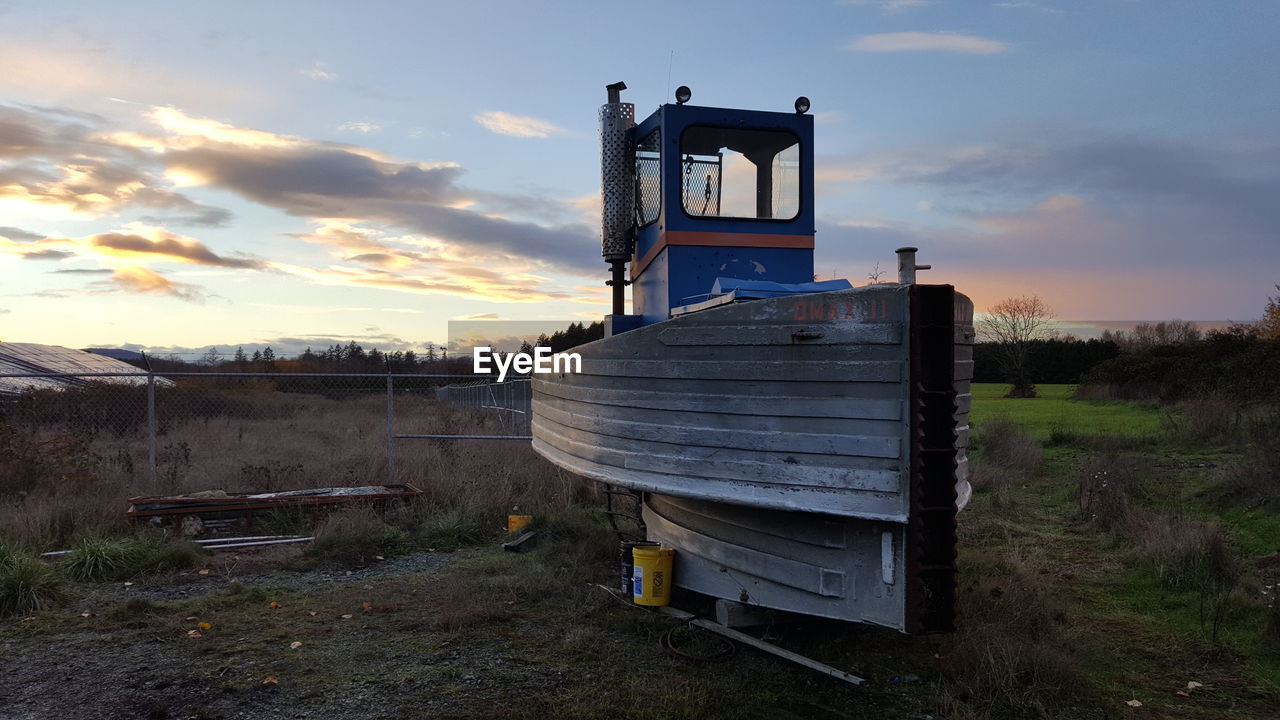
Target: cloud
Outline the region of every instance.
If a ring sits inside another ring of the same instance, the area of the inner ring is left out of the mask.
[[[144,228],[142,233],[104,233],[88,236],[80,241],[108,254],[128,257],[143,256],[157,256],[161,259],[209,266],[231,268],[265,269],[268,265],[264,261],[251,258],[236,258],[220,256],[197,240],[157,228]]]
[[[1019,0],[1010,2],[998,2],[993,4],[993,7],[1008,9],[1020,9],[1036,11],[1048,15],[1060,15],[1065,14],[1063,10],[1058,9],[1042,5],[1038,3],[1027,0]]]
[[[96,256],[104,259],[125,258],[135,262],[149,260],[161,262],[176,262],[223,268],[265,270],[271,265],[264,260],[243,255],[229,256],[218,254],[197,239],[175,233],[163,228],[137,222],[125,224],[119,231],[92,234],[76,238],[53,236],[19,242],[0,240],[0,253],[18,255],[26,259],[53,259],[58,260],[79,256]]]
[[[579,213],[567,203],[545,199],[474,191],[459,185],[464,170],[454,163],[422,163],[401,161],[355,146],[302,140],[170,115],[165,117],[166,128],[183,134],[164,157],[169,169],[199,179],[202,183],[231,190],[250,200],[303,218],[347,218],[392,225],[449,245],[454,256],[496,261],[519,259],[581,272],[597,270],[590,248],[595,246],[595,232],[581,221],[546,225],[503,216],[500,212],[562,214],[576,219]]]
[[[886,12],[892,13],[934,4],[933,0],[840,0],[840,4],[848,5],[871,6],[877,6]]]
[[[860,36],[847,45],[846,49],[861,52],[906,52],[929,51],[986,55],[1003,53],[1012,48],[1006,43],[970,35],[941,32],[899,32],[867,35]]]
[[[0,226],[0,236],[12,241],[26,242],[37,241],[43,238],[43,235],[14,227]]]
[[[166,295],[192,302],[203,302],[206,297],[202,289],[197,286],[173,281],[154,271],[143,267],[132,266],[117,268],[108,280],[95,282],[90,285],[91,291],[104,294],[121,293]]]
[[[1099,317],[1156,317],[1170,313],[1201,319],[1253,316],[1257,292],[1280,265],[1280,244],[1274,241],[1280,219],[1280,144],[1233,139],[1230,143],[1079,133],[1052,142],[1039,138],[1004,137],[999,143],[889,150],[850,160],[877,169],[876,187],[916,193],[925,188],[933,207],[922,226],[899,220],[874,226],[824,219],[819,226],[818,266],[870,267],[872,259],[884,262],[893,248],[908,245],[922,248],[922,261],[995,289],[1001,272],[1007,289],[1021,282],[1022,292],[1034,292],[1037,278],[1059,295],[1048,300],[1075,313],[1101,313],[1101,297],[1118,303],[1124,293],[1102,284],[1142,282],[1142,300],[1118,305]],[[882,248],[883,257],[865,258],[855,248]],[[1073,294],[1063,278],[1081,281]],[[935,270],[927,278],[944,277]]]
[[[499,134],[525,138],[548,138],[554,135],[567,134],[565,130],[547,121],[534,117],[516,115],[501,111],[488,111],[477,114],[473,118],[478,124],[495,133]]]
[[[325,63],[318,61],[311,66],[299,69],[298,73],[313,80],[325,82],[336,80],[338,78],[337,74],[329,71],[325,69]]]
[[[576,202],[535,194],[496,193],[464,186],[464,170],[453,162],[414,162],[362,146],[283,135],[191,115],[175,107],[151,107],[140,114],[151,128],[127,131],[99,117],[58,109],[0,105],[0,151],[7,161],[0,165],[0,198],[61,207],[74,216],[115,217],[128,213],[136,219],[118,224],[110,231],[76,238],[45,237],[12,227],[0,232],[0,253],[41,252],[45,258],[64,253],[128,260],[130,265],[176,262],[231,269],[274,269],[316,282],[507,301],[576,300],[581,293],[556,287],[547,274],[595,274],[598,270],[595,231]],[[335,263],[325,268],[283,263],[215,250],[200,240],[165,227],[186,224],[227,225],[235,218],[224,209],[204,206],[182,192],[187,186],[225,189],[251,202],[306,220],[313,229],[292,236],[327,248]],[[113,287],[165,287],[136,273],[112,280]],[[538,132],[560,132],[547,124]],[[173,294],[197,295],[179,287]]]
[[[89,275],[108,275],[113,273],[113,270],[104,268],[69,268],[67,269],[60,269],[49,271],[49,274]]]
[[[497,320],[501,319],[500,315],[496,313],[482,313],[480,314],[476,314],[464,316],[457,319],[464,320]]]
[[[22,258],[28,260],[60,260],[73,257],[75,253],[54,249],[46,249],[42,250],[34,250],[20,254]]]
[[[383,129],[377,123],[357,121],[349,121],[343,123],[336,128],[341,132],[349,132],[363,134],[367,134],[379,132]]]
[[[97,217],[117,215],[126,209],[141,208],[173,214],[173,220],[186,224],[213,226],[226,224],[232,215],[224,209],[207,207],[171,189],[161,173],[155,157],[104,132],[106,121],[97,116],[54,108],[0,105],[0,157],[6,161],[0,168],[0,199],[60,208],[72,216]]]
[[[153,357],[159,357],[175,355],[189,359],[204,356],[212,349],[217,351],[225,361],[232,359],[237,348],[243,349],[248,356],[271,346],[277,358],[290,358],[301,354],[307,349],[320,352],[334,345],[345,346],[353,341],[368,351],[376,348],[385,352],[412,350],[420,356],[426,351],[426,341],[412,341],[391,333],[351,333],[334,332],[298,335],[258,336],[243,338],[219,344],[194,347],[186,346],[158,346],[133,343],[125,343],[118,345],[122,349],[144,352]]]

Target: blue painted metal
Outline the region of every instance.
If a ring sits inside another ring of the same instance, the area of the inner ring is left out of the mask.
[[[633,310],[647,324],[667,320],[672,308],[686,304],[690,298],[709,296],[717,277],[784,283],[801,283],[813,281],[814,191],[813,184],[813,119],[810,115],[666,104],[636,126],[634,136],[638,142],[657,129],[661,134],[660,180],[661,207],[656,220],[637,229],[635,255],[632,262]],[[799,209],[793,219],[748,219],[694,216],[685,211],[682,202],[683,181],[681,139],[687,128],[698,127],[782,131],[795,136],[799,142]],[[735,235],[742,237],[742,244],[732,243]]]

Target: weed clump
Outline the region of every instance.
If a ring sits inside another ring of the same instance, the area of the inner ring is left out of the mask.
[[[1140,492],[1140,468],[1135,458],[1119,456],[1103,456],[1092,460],[1081,469],[1075,492],[1081,519],[1088,525],[1106,530],[1124,530],[1133,517],[1134,500]]]
[[[1041,462],[1043,453],[1039,442],[1032,437],[1018,424],[1006,418],[995,418],[980,427],[974,444],[981,452],[983,459],[990,463],[1006,468],[1027,472],[1034,470]]]
[[[385,557],[405,552],[409,546],[408,535],[403,529],[389,525],[372,509],[367,507],[355,507],[333,513],[323,520],[316,529],[314,539],[304,554],[304,564],[342,566],[362,566],[374,561],[378,556]]]
[[[67,574],[72,580],[92,582],[122,579],[139,575],[163,572],[188,568],[196,564],[206,552],[197,545],[186,541],[149,541],[134,537],[115,537],[97,535],[81,538],[63,563]]]
[[[1280,510],[1280,448],[1262,446],[1253,448],[1238,459],[1223,464],[1218,471],[1220,487],[1223,493],[1223,505],[1243,504]]]
[[[944,641],[944,689],[951,705],[976,711],[979,716],[1005,715],[1023,717],[1044,713],[1049,705],[1087,693],[1089,686],[1083,662],[1070,638],[1073,632],[1065,593],[1053,582],[1044,560],[1031,553],[1015,550],[1003,557],[1000,562],[961,586],[957,609],[964,619],[955,634]]]
[[[1220,393],[1203,393],[1186,398],[1178,404],[1177,411],[1167,415],[1165,421],[1167,430],[1172,437],[1183,442],[1196,443],[1211,443],[1228,441],[1237,436],[1241,421],[1239,404],[1232,398]]]
[[[63,580],[56,569],[46,564],[36,556],[0,545],[0,618],[48,609],[61,599]]]
[[[123,574],[129,574],[137,565],[143,553],[143,549],[138,541],[132,538],[114,538],[103,536],[88,536],[79,541],[68,556],[64,564],[68,577],[78,581],[98,581],[116,578]]]
[[[1235,587],[1242,571],[1232,552],[1227,534],[1217,523],[1195,520],[1183,517],[1152,514],[1133,521],[1131,529],[1137,554],[1154,572],[1165,587],[1176,590],[1194,590],[1214,593]]]
[[[463,547],[480,543],[494,534],[485,524],[492,519],[489,514],[465,507],[452,507],[432,514],[426,518],[422,526],[422,540],[430,547],[441,550],[450,551]]]
[[[1019,471],[988,464],[972,464],[970,468],[968,479],[974,491],[990,494],[992,505],[997,508],[1007,508],[1013,506],[1012,489],[1024,476]]]

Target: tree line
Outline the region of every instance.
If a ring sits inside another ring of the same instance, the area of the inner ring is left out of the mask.
[[[131,362],[139,367],[161,372],[307,373],[385,373],[464,374],[472,372],[471,353],[451,354],[447,347],[428,342],[421,351],[409,350],[383,351],[376,347],[367,349],[353,340],[345,344],[334,344],[318,351],[309,347],[294,357],[280,357],[270,346],[248,353],[241,347],[236,347],[229,357],[215,347],[205,352],[197,362],[189,362],[178,356],[152,357]],[[520,352],[532,353],[535,347],[546,347],[555,352],[562,352],[603,337],[603,322],[572,323],[566,328],[521,344]]]

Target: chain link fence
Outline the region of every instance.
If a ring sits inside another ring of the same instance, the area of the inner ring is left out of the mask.
[[[448,385],[437,388],[436,397],[442,401],[481,412],[488,412],[498,419],[501,426],[508,429],[511,434],[525,437],[531,435],[531,384],[529,379],[523,378],[497,382],[480,381]]]
[[[0,450],[16,450],[8,446],[19,442],[31,454],[78,455],[97,466],[105,465],[124,476],[145,478],[157,492],[174,492],[195,487],[234,487],[267,491],[302,486],[343,486],[377,481],[390,484],[420,479],[423,444],[414,440],[483,439],[520,441],[528,438],[529,381],[490,383],[470,375],[227,373],[141,373],[133,374],[36,374],[3,376],[12,391],[0,395]],[[441,387],[441,383],[469,379],[468,383]],[[10,477],[6,484],[22,485],[21,477]]]

